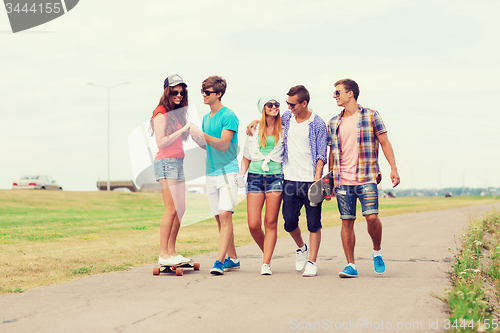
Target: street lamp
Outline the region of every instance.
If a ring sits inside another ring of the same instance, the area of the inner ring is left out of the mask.
[[[105,86],[92,83],[89,82],[88,84],[94,86],[106,88],[108,91],[108,148],[107,146],[108,154],[108,164],[107,185],[107,191],[110,191],[110,91],[111,89],[122,85],[132,83],[128,81],[129,82],[124,82],[116,85],[110,86]]]

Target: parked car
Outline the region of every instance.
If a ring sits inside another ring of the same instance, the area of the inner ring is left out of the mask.
[[[201,187],[191,187],[187,189],[187,193],[204,194],[205,192],[203,188]]]
[[[394,198],[396,197],[394,193],[390,191],[384,191],[382,195],[383,198]]]
[[[31,189],[54,190],[62,190],[62,188],[56,181],[51,179],[48,175],[25,175],[18,180],[13,183],[12,189]]]
[[[116,188],[115,188],[111,191],[118,192],[125,192],[127,193],[132,192],[129,188],[125,187],[118,187]]]

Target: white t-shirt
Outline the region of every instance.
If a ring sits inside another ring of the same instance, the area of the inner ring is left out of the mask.
[[[312,156],[309,143],[309,124],[314,120],[314,113],[312,113],[309,119],[298,124],[294,115],[290,120],[290,127],[288,133],[288,139],[287,143],[288,147],[288,160],[283,166],[284,179],[293,181],[308,182],[313,182],[315,170],[313,170],[312,161]]]

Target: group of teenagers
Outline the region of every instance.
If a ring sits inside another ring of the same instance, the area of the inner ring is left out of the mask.
[[[386,271],[381,251],[382,225],[378,215],[378,196],[377,185],[381,180],[378,158],[379,144],[391,168],[390,177],[394,188],[400,183],[392,146],[388,138],[386,128],[378,112],[358,105],[359,88],[356,82],[350,79],[336,81],[333,97],[343,110],[329,121],[328,125],[309,108],[310,94],[303,85],[293,86],[287,93],[287,110],[280,114],[280,102],[272,96],[259,98],[257,105],[262,118],[252,121],[246,128],[247,135],[240,167],[237,160],[239,119],[234,112],[221,103],[228,83],[219,76],[211,76],[203,81],[201,90],[204,104],[210,106],[210,112],[204,115],[201,128],[187,121],[188,94],[187,85],[178,74],[166,77],[162,97],[151,118],[151,126],[158,148],[154,163],[155,176],[160,185],[165,208],[160,227],[160,255],[158,261],[160,265],[179,265],[192,261],[176,252],[175,245],[185,208],[185,178],[183,164],[184,155],[183,142],[190,136],[206,153],[206,189],[211,210],[218,224],[219,235],[217,259],[209,273],[221,276],[227,271],[240,268],[241,264],[238,258],[234,241],[232,217],[236,203],[238,187],[246,186],[248,224],[251,235],[263,253],[261,275],[271,275],[272,257],[277,241],[278,214],[281,208],[285,228],[297,245],[295,267],[305,277],[316,276],[318,270],[316,262],[321,241],[321,215],[322,203],[311,205],[308,196],[309,187],[322,177],[325,164],[333,174],[334,190],[342,222],[341,237],[347,265],[338,275],[344,278],[358,277],[354,257],[355,237],[356,201],[359,200],[373,244],[373,260],[375,273],[381,274]],[[310,243],[305,244],[299,224],[299,215],[304,206]],[[265,203],[264,231],[262,227],[262,211]]]

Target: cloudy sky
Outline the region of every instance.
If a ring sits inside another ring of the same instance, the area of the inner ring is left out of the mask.
[[[272,94],[284,104],[288,89],[297,84],[304,84],[311,93],[310,107],[326,121],[340,112],[332,96],[335,81],[342,78],[353,78],[360,86],[359,104],[380,111],[393,145],[402,182],[399,188],[481,187],[490,186],[500,187],[499,123],[500,113],[496,105],[500,95],[499,24],[500,1],[471,1],[384,0],[338,1],[334,0],[310,1],[283,0],[265,1],[203,0],[179,1],[82,0],[73,10],[53,21],[13,35],[5,9],[0,9],[0,189],[10,189],[13,181],[24,174],[37,173],[49,174],[67,190],[96,191],[96,180],[107,178],[107,90],[87,83],[111,86],[128,81],[132,83],[111,89],[111,180],[132,180],[132,173],[128,150],[128,135],[150,117],[160,98],[164,77],[176,73],[181,75],[189,86],[189,100],[201,114],[208,112],[199,93],[201,82],[210,75],[219,74],[227,80],[228,88],[222,102],[235,111],[240,120],[240,143],[244,143],[244,125],[259,115],[255,104],[260,96]],[[390,188],[388,164],[381,153],[385,188]]]

